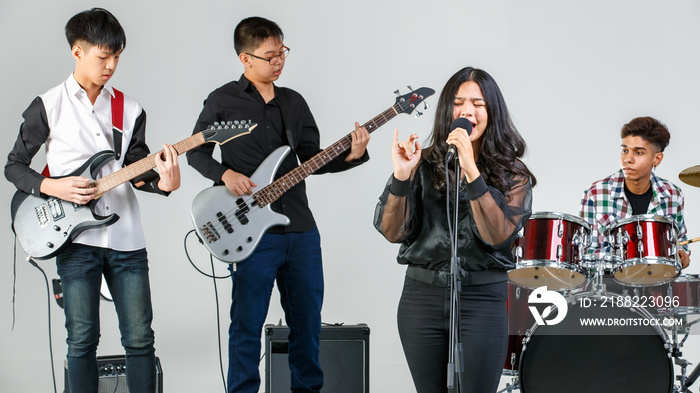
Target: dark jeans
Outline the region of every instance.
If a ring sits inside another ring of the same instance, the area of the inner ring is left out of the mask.
[[[321,310],[324,286],[319,231],[315,228],[308,232],[279,234],[266,233],[254,253],[248,258],[237,265],[236,271],[232,276],[232,303],[230,311],[228,393],[258,393],[260,384],[259,367],[262,329],[267,315],[273,285],[276,279],[287,324],[290,328],[288,349],[292,392],[319,392],[324,381],[319,361],[319,342],[321,327]]]
[[[103,274],[111,293],[118,318],[122,344],[126,354],[127,383],[130,393],[155,393],[156,373],[154,346],[154,334],[151,328],[152,316],[151,298],[148,271],[147,253],[145,249],[129,252],[125,252],[77,244],[72,244],[57,256],[57,268],[63,287],[68,349],[67,356],[68,375],[71,393],[93,393],[98,391],[98,381],[96,355],[100,334],[99,310],[101,282]]]
[[[449,356],[449,327],[450,289],[431,285],[406,276],[398,311],[398,327],[405,355],[418,393],[447,393],[447,367]],[[507,281],[483,285],[463,286],[460,299],[461,341],[463,345],[463,356],[464,372],[461,382],[461,393],[489,393],[497,390],[506,356],[508,335],[507,296]]]

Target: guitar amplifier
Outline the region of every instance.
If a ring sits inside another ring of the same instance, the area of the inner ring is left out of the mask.
[[[130,393],[126,381],[126,366],[124,354],[117,356],[103,356],[97,357],[98,377],[98,393]],[[163,378],[161,365],[158,357],[156,357],[156,393],[163,393]],[[71,393],[68,377],[67,362],[64,361],[65,388],[64,393]]]
[[[324,382],[322,391],[337,393],[369,393],[369,337],[370,329],[365,323],[356,325],[333,325],[323,326],[320,335],[320,364],[324,374]],[[265,325],[265,332],[265,393],[286,393],[291,391],[291,375],[288,363],[288,341],[289,327],[281,325]]]

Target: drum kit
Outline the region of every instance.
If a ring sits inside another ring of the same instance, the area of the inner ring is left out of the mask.
[[[514,377],[500,393],[520,389],[523,393],[556,392],[641,392],[666,393],[689,392],[689,387],[700,375],[700,365],[686,375],[690,362],[682,358],[681,350],[694,324],[700,322],[700,275],[682,274],[679,252],[682,246],[700,239],[679,242],[677,222],[666,217],[651,215],[638,215],[614,221],[603,233],[610,249],[605,255],[592,254],[590,227],[584,220],[568,214],[555,212],[533,213],[513,245],[516,267],[509,272],[509,293],[508,304],[509,332],[508,351],[503,371],[504,375]],[[547,286],[546,290],[566,300],[566,310],[558,310],[556,306],[532,299],[543,295],[539,288]],[[680,180],[700,188],[700,165],[681,172]],[[559,312],[564,312],[566,317],[556,324],[543,323],[542,318],[550,318]],[[680,367],[682,373],[674,378],[674,364]]]

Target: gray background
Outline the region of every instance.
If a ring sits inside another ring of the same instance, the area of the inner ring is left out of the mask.
[[[673,137],[657,173],[683,187],[686,197],[686,218],[690,237],[700,236],[700,190],[680,183],[677,173],[699,163],[696,127],[700,60],[700,3],[694,0],[678,1],[435,1],[228,1],[166,2],[106,0],[98,4],[111,10],[124,26],[129,40],[112,83],[140,102],[149,113],[148,142],[155,151],[164,142],[174,143],[188,137],[208,92],[240,75],[243,70],[232,48],[232,30],[242,18],[258,14],[280,23],[292,51],[278,84],[296,89],[305,96],[322,131],[321,144],[326,147],[352,130],[354,121],[367,121],[394,103],[393,90],[430,86],[439,92],[450,75],[469,64],[489,71],[499,83],[515,122],[529,145],[525,161],[540,181],[534,191],[534,210],[577,214],[581,193],[590,183],[611,173],[618,167],[619,128],[633,117],[651,114],[668,124]],[[323,316],[324,322],[367,323],[371,329],[371,389],[375,392],[409,392],[414,390],[398,339],[395,316],[404,270],[395,261],[397,246],[386,242],[372,227],[373,208],[392,169],[389,152],[393,128],[398,127],[403,138],[414,132],[426,139],[435,113],[430,110],[419,120],[403,114],[372,135],[370,162],[348,173],[313,177],[308,182],[309,198],[322,234],[326,288]],[[221,391],[217,354],[215,298],[212,281],[198,274],[186,261],[182,239],[192,227],[188,212],[195,194],[211,184],[181,160],[183,187],[168,198],[139,194],[150,256],[157,352],[163,366],[166,392]],[[0,151],[8,153],[16,137],[22,112],[35,96],[62,82],[75,67],[62,31],[67,20],[76,13],[96,5],[88,1],[7,0],[0,3],[0,116],[3,136]],[[47,307],[43,278],[19,249],[16,271],[16,323],[12,330],[13,273],[9,202],[15,188],[7,182],[0,182],[0,236],[4,262],[0,271],[0,392],[45,392],[51,389],[47,334]],[[103,302],[100,355],[121,354],[115,313],[111,305]],[[62,311],[51,301],[54,352],[59,390],[63,388],[64,333]],[[225,338],[230,285],[228,280],[219,282],[219,298]],[[206,251],[190,238],[191,257],[203,269],[210,269]],[[700,361],[697,336],[687,341],[684,355],[693,363]],[[269,313],[268,323],[276,323],[283,315],[275,293]],[[54,261],[41,262],[50,279],[56,277]],[[700,260],[694,257],[687,274],[700,271]],[[225,274],[225,263],[215,262],[217,274]]]

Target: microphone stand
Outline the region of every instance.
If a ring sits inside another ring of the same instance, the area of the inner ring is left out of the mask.
[[[461,178],[461,168],[459,164],[458,156],[455,155],[455,179],[453,205],[453,214],[451,246],[452,252],[450,271],[450,313],[449,317],[450,321],[449,334],[450,338],[448,368],[447,373],[447,390],[454,389],[453,392],[460,392],[461,379],[464,372],[462,350],[462,343],[460,337],[460,323],[461,267],[461,259],[458,254],[458,217],[459,194]],[[449,218],[449,210],[447,213]]]

